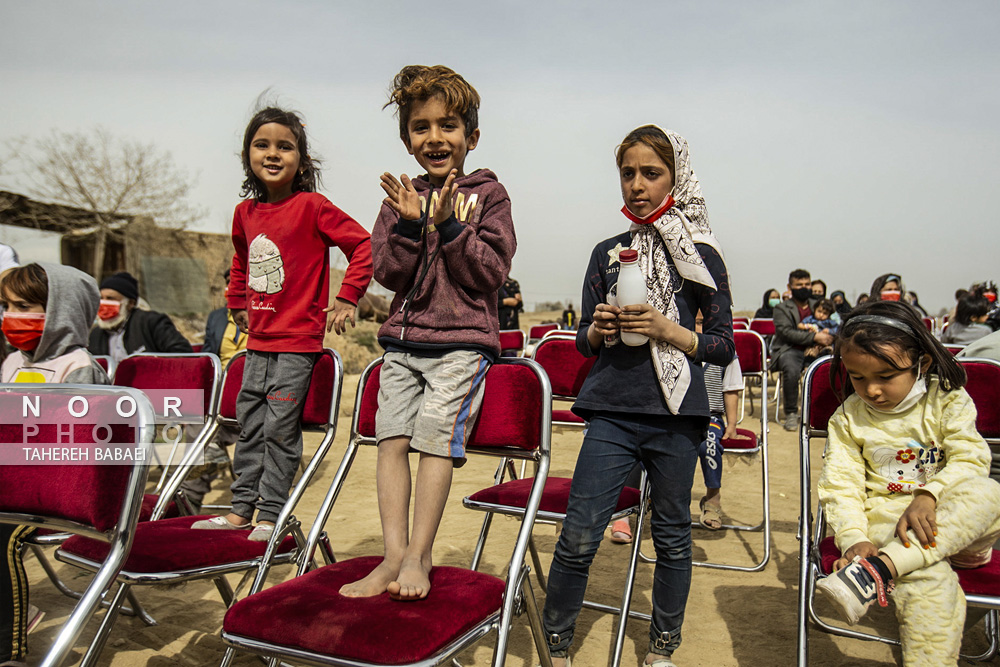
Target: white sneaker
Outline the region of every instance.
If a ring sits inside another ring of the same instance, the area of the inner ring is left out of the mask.
[[[191,529],[202,530],[247,530],[251,528],[251,524],[239,525],[231,523],[225,516],[216,516],[211,518],[199,520],[190,525]]]
[[[816,583],[816,588],[827,596],[850,626],[856,624],[876,600],[880,606],[884,607],[888,605],[887,595],[894,587],[893,581],[886,588],[876,568],[857,555],[851,563]]]
[[[275,526],[267,524],[258,524],[251,532],[247,539],[251,541],[267,542],[271,537]]]
[[[677,665],[672,661],[671,657],[661,655],[657,655],[657,656],[652,663],[648,663],[644,662],[641,664],[645,667],[677,667]]]

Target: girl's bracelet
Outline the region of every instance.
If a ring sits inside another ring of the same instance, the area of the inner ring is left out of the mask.
[[[697,335],[695,332],[691,332],[691,342],[687,349],[683,350],[683,351],[686,356],[693,357],[697,351],[698,347],[699,340]]]

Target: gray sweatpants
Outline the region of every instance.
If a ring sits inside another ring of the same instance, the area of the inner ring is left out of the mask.
[[[255,506],[258,511],[257,520],[274,522],[287,499],[302,453],[302,435],[300,419],[317,354],[275,353],[248,351],[241,390],[237,399],[237,418],[241,426],[241,433],[233,455],[233,468],[237,480],[231,485],[233,513],[246,518],[252,518]]]

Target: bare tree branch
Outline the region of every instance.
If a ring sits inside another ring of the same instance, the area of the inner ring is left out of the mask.
[[[21,148],[16,158],[21,164],[29,195],[39,200],[92,211],[104,225],[115,219],[140,215],[150,216],[161,226],[181,228],[204,216],[205,211],[187,201],[196,180],[177,167],[169,152],[159,150],[154,144],[116,138],[101,127],[87,133],[53,131],[46,137],[30,142],[23,139],[15,145]]]

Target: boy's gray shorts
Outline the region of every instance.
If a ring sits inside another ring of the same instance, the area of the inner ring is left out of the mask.
[[[481,406],[486,372],[490,365],[489,360],[479,353],[466,350],[455,350],[438,357],[421,356],[403,352],[387,352],[381,370],[376,419],[376,438],[378,442],[393,437],[411,437],[410,447],[420,452],[456,459],[456,466],[464,463],[466,446]]]

